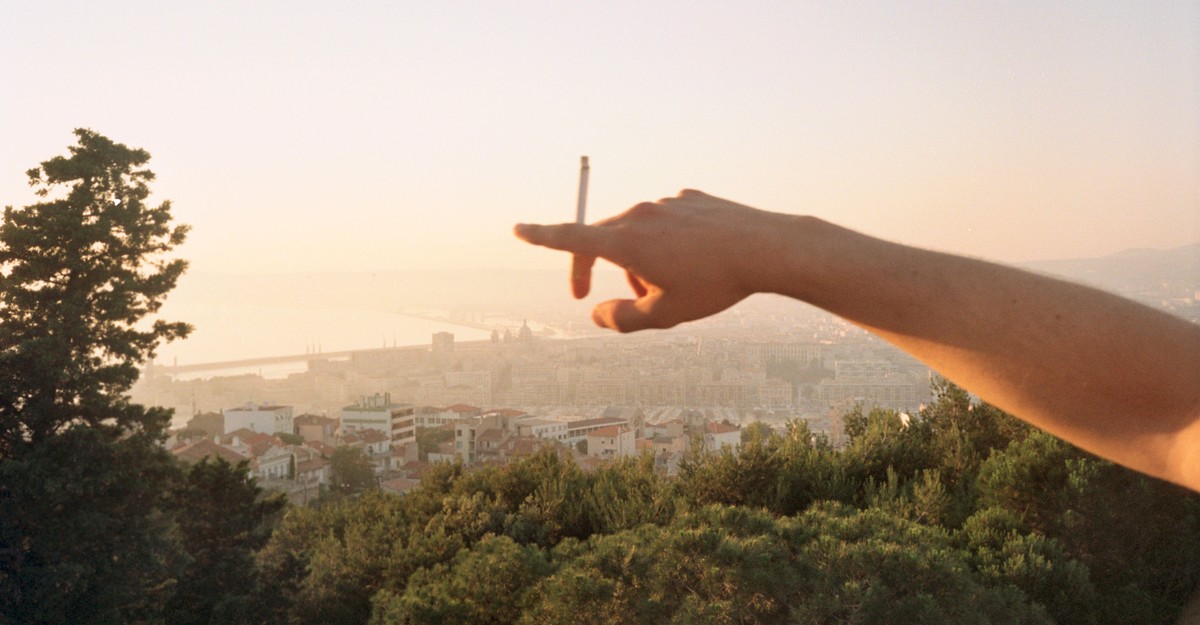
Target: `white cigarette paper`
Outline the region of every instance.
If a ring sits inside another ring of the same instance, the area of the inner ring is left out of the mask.
[[[577,207],[576,224],[585,224],[585,218],[589,169],[588,156],[581,156],[581,163],[578,196]]]

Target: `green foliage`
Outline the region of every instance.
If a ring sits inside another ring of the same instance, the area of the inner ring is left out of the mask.
[[[853,501],[859,489],[846,472],[846,465],[825,438],[814,435],[803,420],[789,423],[786,437],[771,439],[771,444],[777,445],[780,458],[779,471],[774,486],[774,502],[770,509],[779,514],[790,515],[802,512],[815,502],[827,500],[842,501]]]
[[[200,428],[185,428],[175,432],[176,438],[180,440],[186,440],[194,438],[206,438],[208,435],[206,431]]]
[[[981,465],[978,480],[978,496],[981,507],[997,506],[1015,513],[1027,530],[1045,533],[1065,529],[1071,521],[1061,513],[1070,509],[1069,503],[1075,496],[1078,482],[1072,479],[1072,464],[1087,463],[1080,451],[1044,432],[1033,432],[1024,439],[1012,442],[1002,453],[993,454]]]
[[[265,545],[276,517],[284,507],[286,501],[278,496],[264,499],[260,489],[249,475],[248,463],[244,461],[234,466],[220,457],[211,461],[207,458],[188,469],[173,493],[180,539],[190,558],[189,566],[179,578],[176,589],[165,610],[168,621],[181,625],[211,623],[255,623],[254,590],[258,583],[253,561],[254,553]]]
[[[150,157],[145,151],[128,148],[88,130],[77,130],[78,145],[70,147],[70,157],[55,157],[28,171],[30,183],[43,198],[66,186],[65,196],[17,209],[6,207],[0,230],[0,372],[0,457],[10,457],[75,423],[104,429],[114,436],[136,429],[158,435],[170,415],[128,403],[125,394],[138,376],[137,365],[153,355],[158,342],[186,336],[188,325],[157,320],[148,326],[141,321],[157,311],[187,265],[181,260],[168,260],[164,256],[183,241],[188,228],[171,225],[170,204],[146,205],[153,173],[143,167]]]
[[[873,409],[868,415],[862,415],[861,408],[857,408],[844,420],[850,441],[842,455],[842,460],[850,479],[858,483],[886,481],[889,468],[906,480],[911,479],[925,469],[934,467],[934,457],[928,440],[927,429],[915,424],[913,419],[892,410]]]
[[[743,444],[747,443],[753,440],[757,440],[761,441],[769,439],[772,434],[772,428],[767,424],[760,421],[756,421],[742,426],[741,435],[741,440]]]
[[[1070,555],[1088,566],[1099,595],[1097,609],[1113,622],[1175,622],[1180,606],[1195,594],[1200,581],[1200,501],[1194,493],[1177,486],[1152,479],[1108,462],[1089,457],[1086,461],[1072,463],[1073,498],[1063,516],[1069,526],[1056,536]]]
[[[305,442],[301,436],[287,432],[276,432],[272,434],[283,442],[289,445],[300,445]]]
[[[592,476],[589,487],[584,493],[582,502],[594,533],[608,534],[634,528],[644,524],[665,525],[676,516],[680,504],[674,484],[662,479],[655,473],[653,456],[646,454],[636,459],[626,459],[599,470]]]
[[[0,230],[0,538],[0,621],[52,623],[135,622],[154,620],[173,591],[183,559],[181,547],[172,539],[166,492],[179,473],[167,453],[158,446],[171,413],[130,403],[126,394],[138,375],[137,366],[153,355],[159,342],[186,336],[187,324],[147,320],[161,305],[183,271],[186,263],[165,256],[185,238],[186,226],[172,226],[168,202],[153,207],[146,203],[153,174],[144,167],[150,156],[87,130],[77,130],[70,156],[53,158],[28,171],[30,183],[45,201],[19,209],[6,206]]]
[[[514,623],[531,602],[537,582],[549,574],[552,568],[547,556],[537,548],[519,545],[507,537],[488,535],[478,542],[474,549],[461,549],[452,562],[418,570],[410,577],[402,595],[385,589],[375,596],[371,624],[376,625],[408,625],[449,623],[499,624]]]
[[[416,438],[418,447],[419,460],[426,461],[427,457],[430,452],[436,452],[440,443],[450,442],[454,440],[454,431],[450,429],[436,428],[417,428]]]
[[[1051,623],[1041,608],[1029,602],[1023,593],[1009,585],[989,586],[965,564],[969,554],[954,548],[947,531],[914,523],[880,509],[856,510],[846,506],[828,504],[814,507],[798,518],[809,538],[801,549],[802,557],[821,573],[810,578],[805,597],[792,609],[792,623],[848,622],[853,623]]]
[[[1200,579],[1200,519],[1197,497],[1096,460],[1046,435],[1033,431],[945,384],[934,403],[907,422],[891,411],[852,412],[847,419],[851,442],[840,451],[796,422],[782,435],[758,431],[747,437],[740,453],[724,451],[694,456],[676,479],[657,474],[649,455],[584,472],[568,458],[548,451],[507,467],[465,472],[461,465],[438,465],[419,490],[400,498],[372,494],[290,514],[259,557],[265,602],[273,601],[274,622],[419,623],[445,622],[564,623],[893,623],[1165,623],[1173,620]]]
[[[751,438],[736,451],[729,447],[713,452],[702,452],[689,458],[682,464],[679,478],[681,490],[687,498],[699,505],[715,504],[740,505],[761,508],[769,506],[774,500],[773,485],[778,475],[782,459],[778,453],[779,445],[777,440]]]
[[[0,623],[88,623],[135,622],[158,613],[173,591],[173,580],[184,564],[185,552],[171,537],[171,519],[163,511],[167,504],[165,494],[176,476],[175,464],[167,453],[139,434],[117,442],[93,428],[73,427],[25,448],[20,456],[0,459]]]
[[[713,508],[682,517],[668,527],[649,525],[609,535],[597,535],[584,544],[567,542],[553,553],[563,566],[544,581],[537,593],[541,600],[524,616],[523,623],[785,622],[789,591],[806,571],[792,566],[789,546],[769,516],[740,509]]]
[[[331,475],[330,482],[330,490],[335,497],[353,495],[378,487],[373,463],[366,457],[361,447],[345,446],[339,446],[332,454],[330,460]]]
[[[971,566],[991,585],[1012,584],[1046,609],[1048,614],[1060,625],[1096,623],[1098,618],[1097,602],[1099,598],[1091,581],[1088,568],[1080,562],[1069,557],[1060,541],[1037,533],[1022,533],[1022,520],[1010,511],[1000,508],[988,508],[979,511],[966,521],[957,539],[970,555]]]

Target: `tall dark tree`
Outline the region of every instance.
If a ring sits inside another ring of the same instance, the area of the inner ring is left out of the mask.
[[[187,324],[149,321],[184,270],[185,262],[166,257],[184,239],[187,227],[171,225],[170,203],[147,204],[153,173],[144,167],[150,156],[87,130],[78,130],[69,156],[55,157],[28,171],[29,182],[44,201],[19,209],[6,206],[0,230],[0,622],[109,622],[150,620],[169,594],[179,551],[169,534],[170,520],[163,512],[168,484],[179,475],[167,453],[158,446],[171,412],[132,404],[127,394],[138,375],[138,365],[153,355],[158,343],[187,335]]]
[[[39,197],[66,187],[66,195],[18,209],[6,206],[0,232],[0,380],[0,456],[15,455],[23,445],[36,444],[76,423],[103,428],[118,436],[132,430],[156,433],[168,422],[168,413],[129,404],[126,393],[138,377],[138,365],[153,355],[159,342],[186,336],[189,326],[160,320],[144,328],[141,321],[158,310],[186,267],[186,262],[164,256],[184,240],[188,228],[171,224],[170,204],[147,205],[153,173],[144,167],[150,154],[114,142],[90,130],[79,129],[70,157],[55,157],[26,172]]]
[[[207,458],[189,468],[174,492],[180,538],[191,559],[190,567],[180,576],[175,592],[165,608],[168,621],[179,625],[215,623],[251,623],[257,621],[254,602],[257,574],[254,562],[255,553],[268,541],[275,518],[286,503],[281,494],[266,498],[249,473],[248,460],[234,465],[219,457],[210,462]]]

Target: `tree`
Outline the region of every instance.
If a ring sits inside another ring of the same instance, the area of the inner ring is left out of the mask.
[[[159,342],[185,337],[191,328],[185,324],[158,320],[146,328],[141,321],[156,312],[186,267],[185,261],[163,257],[186,238],[187,226],[172,226],[169,201],[153,207],[146,204],[154,174],[143,166],[150,160],[147,151],[125,147],[89,130],[75,130],[79,144],[70,148],[71,156],[53,158],[26,172],[41,198],[60,187],[70,187],[65,196],[18,209],[6,206],[0,232],[0,371],[0,457],[16,455],[23,445],[35,444],[75,423],[105,429],[114,436],[141,429],[156,435],[167,423],[170,415],[164,409],[148,409],[129,403],[126,394],[138,377],[138,365],[153,356]]]
[[[331,473],[331,490],[335,493],[341,495],[350,495],[374,488],[377,484],[375,477],[374,466],[364,454],[361,447],[339,446],[333,453],[330,459]]]
[[[418,428],[416,436],[418,446],[419,460],[426,461],[429,453],[437,451],[440,444],[446,442],[454,441],[454,433],[453,429],[432,428]]]
[[[260,489],[249,474],[248,460],[234,465],[219,457],[212,461],[208,457],[189,468],[173,493],[180,537],[192,562],[179,578],[176,591],[165,607],[168,621],[175,624],[240,623],[255,622],[253,611],[254,590],[257,584],[254,555],[268,540],[274,520],[287,501],[279,495],[264,499]]]
[[[116,143],[90,130],[75,130],[78,142],[66,157],[55,157],[26,172],[42,201],[20,209],[5,207],[0,239],[0,622],[106,622],[143,620],[156,612],[169,595],[170,581],[180,562],[178,545],[169,538],[170,518],[165,513],[167,487],[179,474],[169,455],[158,446],[171,412],[132,404],[127,394],[138,375],[138,365],[151,357],[160,341],[182,338],[190,329],[185,323],[148,322],[184,270],[185,263],[165,256],[185,239],[186,226],[172,226],[169,202],[147,205],[153,173],[144,168],[149,153]],[[51,199],[51,191],[66,191]]]
[[[519,545],[506,536],[487,535],[472,549],[461,549],[452,563],[417,570],[409,579],[402,595],[384,590],[374,597],[372,625],[442,623],[504,624],[515,623],[533,599],[536,583],[551,573],[551,566],[545,554],[537,548]]]

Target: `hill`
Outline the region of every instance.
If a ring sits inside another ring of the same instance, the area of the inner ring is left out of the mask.
[[[1046,260],[1022,264],[1024,268],[1077,281],[1139,299],[1159,300],[1194,296],[1200,289],[1200,243],[1170,249],[1131,249],[1097,258]]]

